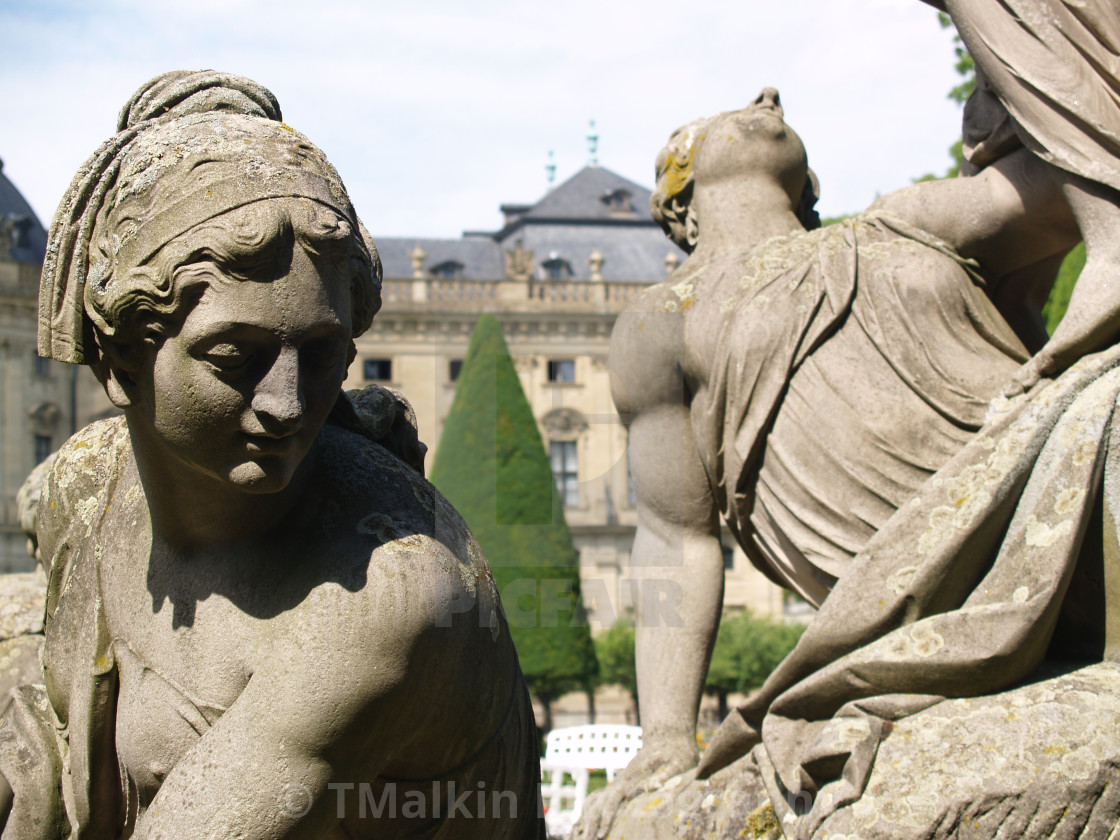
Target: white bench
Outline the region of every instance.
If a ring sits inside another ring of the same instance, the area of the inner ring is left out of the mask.
[[[590,770],[605,768],[608,782],[613,781],[617,771],[626,767],[642,745],[641,728],[637,726],[615,725],[584,725],[551,730],[546,739],[546,752],[541,761],[542,777],[541,792],[546,811],[545,820],[550,836],[565,837],[581,814],[587,794]]]

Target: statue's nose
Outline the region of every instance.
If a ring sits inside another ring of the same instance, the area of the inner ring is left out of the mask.
[[[295,348],[284,348],[258,385],[252,398],[251,406],[266,435],[289,435],[298,428],[302,420],[305,407],[300,387],[299,355]]]
[[[781,114],[782,110],[779,93],[777,89],[772,87],[765,87],[752,104],[756,106],[767,108],[774,110]]]

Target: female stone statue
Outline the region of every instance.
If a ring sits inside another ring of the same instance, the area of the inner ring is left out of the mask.
[[[48,357],[92,366],[124,417],[96,423],[73,437],[59,453],[39,506],[39,548],[49,576],[43,686],[20,687],[0,726],[0,821],[7,818],[3,838],[206,838],[539,837],[537,741],[532,713],[490,571],[462,520],[419,473],[423,456],[405,406],[383,391],[352,400],[339,391],[355,345],[379,306],[380,263],[336,173],[319,150],[282,122],[274,96],[250,80],[208,71],[165,74],[142,87],[122,111],[118,133],[79,171],[53,222],[41,296],[40,353]]]
[[[1115,287],[1120,265],[1120,121],[1120,102],[1116,90],[1120,72],[1120,6],[1105,0],[925,0],[949,14],[976,64],[978,88],[991,113],[1000,115],[1003,125],[989,131],[985,149],[970,141],[969,155],[981,166],[995,154],[1021,145],[1044,163],[1045,177],[1058,183],[1087,247],[1087,259],[1066,313],[1050,341],[1017,374],[1015,391],[1031,387],[1042,377],[1058,374],[1079,357],[1112,344],[1120,333],[1120,296]]]
[[[590,802],[576,836],[605,836],[616,808],[638,791],[653,787],[696,764],[695,720],[722,602],[723,570],[718,531],[722,518],[752,562],[772,579],[819,605],[855,567],[864,568],[869,544],[955,455],[962,454],[989,417],[989,406],[1030,356],[984,290],[1062,256],[1079,237],[1059,180],[1025,149],[1002,158],[972,178],[914,186],[882,199],[868,215],[826,229],[805,231],[813,182],[800,139],[785,123],[777,92],[768,88],[747,108],[690,124],[676,132],[658,159],[653,211],[674,241],[693,254],[668,281],[639,297],[616,322],[610,356],[616,406],[629,421],[629,446],[640,520],[632,558],[634,576],[672,581],[681,597],[679,627],[637,622],[638,675],[645,748],[608,791]],[[774,698],[827,662],[885,632],[884,625],[845,634],[834,631],[823,643],[811,630],[798,657],[743,710],[738,732],[725,726],[700,771],[711,772],[751,749]],[[803,694],[788,718],[829,718],[847,691],[889,693],[882,683],[845,673],[844,687]],[[1015,680],[1014,668],[993,665],[972,687],[979,691]],[[782,781],[794,788],[803,755],[792,747],[779,761]],[[924,582],[921,597],[899,587],[916,604],[959,598]],[[1024,648],[1020,665],[1030,670],[1040,656],[1037,639]],[[949,694],[954,676],[931,680],[926,695]],[[899,677],[899,691],[918,692],[922,684]],[[955,585],[963,586],[985,562],[979,558]],[[985,652],[974,648],[961,656],[984,662]],[[830,711],[804,711],[811,700]]]

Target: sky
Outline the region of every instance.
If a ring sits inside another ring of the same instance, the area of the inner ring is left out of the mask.
[[[500,203],[535,203],[549,190],[545,164],[553,151],[558,185],[588,164],[589,120],[595,119],[599,164],[651,188],[654,158],[674,128],[701,116],[742,107],[766,85],[779,88],[787,121],[801,135],[821,184],[821,216],[860,211],[882,194],[928,172],[942,173],[949,166],[948,147],[960,133],[960,111],[946,96],[956,82],[951,32],[940,29],[935,11],[917,0],[566,0],[562,3],[521,0],[313,0],[297,4],[288,0],[0,0],[0,152],[5,174],[24,193],[45,226],[76,169],[114,130],[118,109],[144,81],[166,70],[212,68],[251,77],[275,92],[286,120],[324,150],[344,179],[355,207],[376,241],[378,236],[458,237],[463,230],[493,230],[501,226]]]

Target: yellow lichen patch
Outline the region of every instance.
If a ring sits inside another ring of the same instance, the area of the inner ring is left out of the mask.
[[[780,824],[774,812],[772,804],[768,802],[754,810],[748,817],[744,826],[738,836],[751,840],[760,840],[767,837],[780,830]]]
[[[702,133],[698,136],[686,137],[685,142],[687,153],[683,158],[677,155],[669,155],[666,161],[666,167],[659,179],[659,186],[670,198],[679,194],[691,181],[693,160],[697,146],[703,141],[706,135]],[[693,133],[690,128],[689,134]]]

